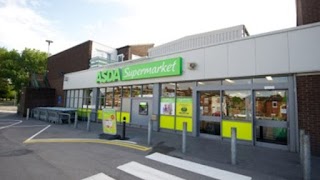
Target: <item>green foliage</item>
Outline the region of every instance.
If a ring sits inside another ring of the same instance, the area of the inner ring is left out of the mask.
[[[33,73],[36,74],[43,74],[46,72],[47,62],[47,53],[38,50],[26,48],[20,53],[16,50],[12,50],[8,51],[8,50],[4,48],[0,48],[0,78],[1,82],[0,87],[2,91],[0,91],[1,95],[12,96],[12,90],[19,92],[23,87],[28,86],[30,77]],[[9,79],[11,83],[10,85],[8,79]]]

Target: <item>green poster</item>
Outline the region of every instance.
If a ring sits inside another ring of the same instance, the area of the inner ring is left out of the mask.
[[[183,116],[192,117],[192,98],[177,98],[176,107],[176,115],[179,116]]]
[[[102,114],[102,119],[103,131],[105,134],[116,135],[117,133],[117,128],[116,117],[116,113],[115,109],[111,109],[109,108],[107,109],[103,109]]]

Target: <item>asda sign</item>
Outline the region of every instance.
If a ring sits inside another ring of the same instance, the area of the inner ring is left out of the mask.
[[[178,58],[174,58],[158,61],[142,64],[133,65],[122,68],[114,69],[99,71],[97,74],[96,82],[99,83],[105,83],[119,81],[125,81],[141,79],[153,78],[169,76],[177,76],[182,74],[182,58],[180,57],[176,57]]]

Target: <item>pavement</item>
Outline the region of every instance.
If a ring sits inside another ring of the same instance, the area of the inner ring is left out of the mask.
[[[152,131],[152,139],[151,150],[149,150],[149,154],[157,152],[174,157],[225,170],[242,174],[251,175],[253,179],[303,179],[303,175],[302,166],[299,161],[299,154],[286,151],[243,144],[237,144],[237,165],[231,165],[230,150],[231,149],[230,142],[189,136],[187,138],[187,144],[186,153],[182,153],[182,135],[176,133]],[[69,130],[71,133],[63,134],[64,138],[87,138],[98,139],[102,131],[101,123],[91,123],[90,128],[90,132],[86,131],[86,122],[83,121],[79,121],[78,128],[76,129],[71,125],[66,124],[60,125],[61,130]],[[128,126],[126,126],[126,137],[129,137],[128,141],[134,142],[142,146],[148,147],[147,142],[147,129]],[[313,180],[320,179],[320,173],[319,169],[320,165],[320,157],[311,157],[311,163],[312,171],[311,175]],[[20,117],[15,114],[11,114],[10,119],[23,120],[25,121],[25,118]],[[122,135],[122,125],[118,125],[118,134]],[[57,137],[46,137],[49,138],[61,138],[61,133],[57,132]],[[7,107],[4,111],[10,111]],[[3,110],[0,106],[0,111]]]

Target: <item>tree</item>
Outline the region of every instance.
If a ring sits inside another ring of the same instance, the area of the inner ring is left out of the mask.
[[[24,86],[28,86],[30,77],[33,74],[43,74],[46,72],[47,62],[47,53],[38,50],[26,48],[20,53],[16,50],[9,51],[4,48],[0,48],[0,79],[4,80],[1,82],[5,83],[5,79],[8,84],[8,79],[10,79],[12,83],[13,90],[19,92]]]

